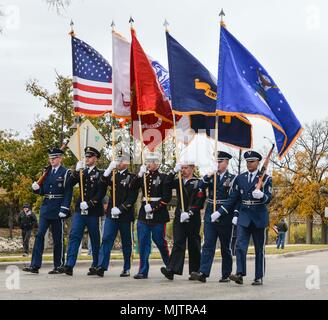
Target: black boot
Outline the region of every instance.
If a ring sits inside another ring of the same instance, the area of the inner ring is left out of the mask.
[[[28,272],[36,274],[40,273],[39,272],[39,268],[34,267],[30,266],[26,267],[28,266],[24,267],[22,270],[25,272]]]
[[[243,277],[239,274],[231,274],[229,277],[229,279],[233,281],[238,284],[242,285],[243,283]]]
[[[134,274],[134,279],[147,279],[148,277],[140,273],[139,273],[135,275]]]
[[[206,282],[206,275],[200,272],[192,272],[189,279],[192,280],[197,280],[204,283]]]
[[[106,270],[104,268],[100,267],[98,269],[97,267],[96,274],[100,277],[104,277],[104,273]]]
[[[52,270],[47,273],[49,274],[60,274],[64,273],[64,268],[62,267],[58,267],[56,268],[55,268]]]
[[[161,272],[167,279],[172,280],[174,279],[174,273],[172,271],[165,267],[162,267],[160,270]]]
[[[90,271],[86,274],[89,276],[93,275],[97,275],[97,268],[95,267],[90,267],[89,270]]]
[[[73,268],[69,266],[65,266],[64,268],[64,272],[66,275],[73,276]]]
[[[120,277],[129,277],[130,275],[130,271],[128,270],[123,270],[121,274],[120,273]]]
[[[263,285],[263,279],[261,278],[257,279],[254,279],[254,281],[252,283],[253,286]]]
[[[230,281],[229,277],[223,277],[218,281],[221,283],[226,283],[230,282]]]

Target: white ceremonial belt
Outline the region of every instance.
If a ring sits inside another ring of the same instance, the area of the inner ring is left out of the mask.
[[[162,198],[160,197],[148,197],[147,200],[144,196],[142,200],[143,201],[158,201]]]
[[[216,200],[216,204],[222,204],[227,202],[227,200]],[[214,200],[212,199],[208,199],[207,202],[211,204],[215,203],[214,202]]]
[[[65,197],[63,195],[49,194],[45,194],[45,198],[50,199],[59,199]]]
[[[242,204],[247,205],[258,205],[262,203],[260,201],[248,200],[242,200]]]

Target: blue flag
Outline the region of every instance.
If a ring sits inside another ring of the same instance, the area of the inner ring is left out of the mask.
[[[197,132],[205,130],[208,136],[211,133],[214,139],[214,130],[210,131],[215,128],[215,121],[217,98],[217,89],[216,80],[206,68],[201,63],[166,31],[167,48],[168,54],[170,89],[170,95],[173,112],[180,115],[189,115],[191,122],[191,128]],[[251,137],[252,127],[248,119],[242,116],[238,115],[238,117],[227,117],[223,116],[219,118],[218,140],[225,143],[242,148],[250,148],[252,144]]]
[[[218,91],[217,110],[222,114],[252,116],[263,118],[272,124],[275,136],[279,157],[282,158],[300,135],[303,130],[300,123],[296,117],[282,93],[264,68],[255,58],[225,27],[221,27],[220,38],[220,48],[218,78]]]

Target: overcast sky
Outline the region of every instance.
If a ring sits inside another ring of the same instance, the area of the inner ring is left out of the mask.
[[[0,129],[17,129],[25,138],[29,133],[29,125],[33,123],[37,116],[45,117],[48,111],[42,106],[42,102],[25,92],[25,82],[32,78],[38,79],[41,85],[52,91],[54,88],[55,70],[64,75],[71,76],[71,51],[69,33],[69,21],[74,19],[76,35],[91,45],[111,62],[111,43],[110,24],[114,18],[117,30],[129,37],[129,15],[133,16],[139,40],[146,51],[165,66],[167,66],[166,46],[163,22],[165,18],[169,21],[171,34],[217,76],[219,32],[218,23],[219,19],[218,14],[222,6],[226,13],[225,21],[229,29],[253,54],[264,66],[278,85],[297,116],[302,123],[324,118],[327,114],[327,109],[328,39],[328,2],[323,0],[276,0],[272,1],[254,0],[223,0],[219,1],[207,0],[198,1],[176,0],[115,0],[72,0],[72,4],[59,16],[55,10],[49,8],[45,0],[0,0],[1,9],[7,11],[11,19],[0,18],[0,23],[6,27],[0,38]],[[266,142],[262,136],[273,137],[272,128],[262,120],[252,121],[254,125],[254,149],[261,149]]]

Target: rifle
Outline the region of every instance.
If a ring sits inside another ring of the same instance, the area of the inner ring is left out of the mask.
[[[272,146],[267,156],[259,173],[259,178],[258,182],[256,186],[256,189],[259,190],[261,189],[263,184],[263,180],[269,164],[270,159],[274,149],[275,145],[276,144],[272,144]]]
[[[42,176],[38,179],[37,183],[41,188],[41,184],[42,185],[44,181],[51,169],[51,165],[50,164],[44,168]],[[62,150],[63,151],[67,146],[69,142],[68,138],[67,140],[65,140],[60,148],[60,150]]]

